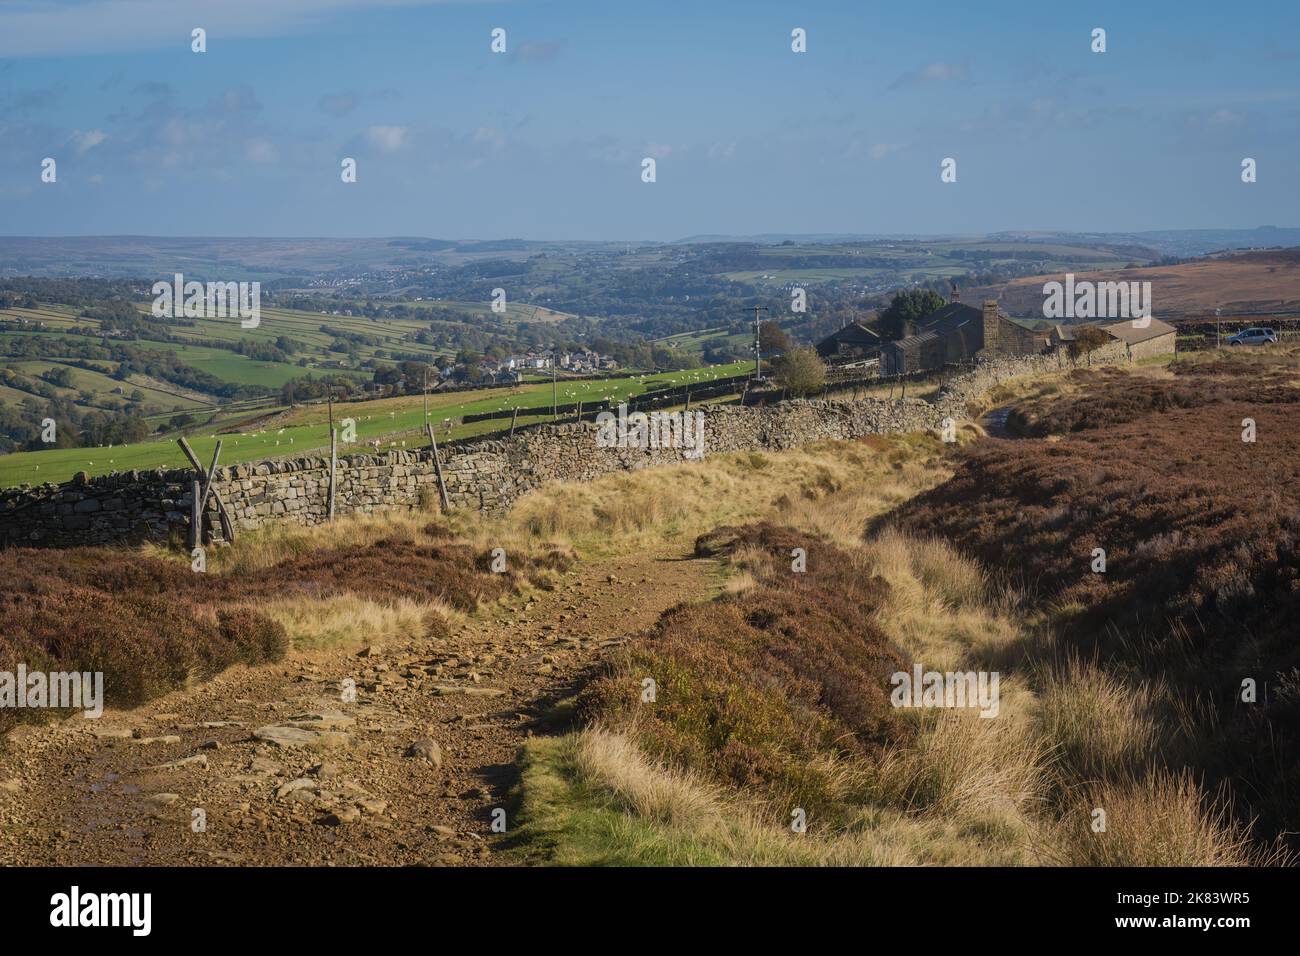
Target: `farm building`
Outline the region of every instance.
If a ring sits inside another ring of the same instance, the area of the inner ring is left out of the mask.
[[[824,360],[859,358],[875,354],[880,346],[879,336],[862,322],[856,321],[843,327],[817,343],[816,350]]]
[[[1174,326],[1151,317],[1142,324],[1142,320],[1127,319],[1098,327],[1110,337],[1109,343],[1091,351],[1088,362],[1135,361],[1156,356],[1173,354],[1176,349],[1176,330]],[[1082,325],[1057,325],[1051,329],[1051,345],[1056,348],[1068,348]]]
[[[1049,345],[1049,333],[1030,330],[1014,322],[999,309],[996,300],[986,300],[981,309],[955,301],[918,320],[916,333],[881,346],[881,369],[883,374],[900,374],[940,368],[949,363],[970,362],[979,359],[1035,354],[1045,351]]]

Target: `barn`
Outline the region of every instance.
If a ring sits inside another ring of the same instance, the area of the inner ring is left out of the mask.
[[[1174,354],[1176,350],[1176,330],[1174,326],[1153,318],[1135,320],[1129,319],[1098,326],[1110,339],[1107,343],[1086,353],[1086,364],[1133,362],[1147,358]],[[1051,344],[1058,349],[1067,349],[1075,341],[1078,330],[1085,327],[1081,324],[1071,325],[1055,325],[1051,331]]]
[[[816,350],[821,358],[827,361],[874,356],[880,347],[880,340],[878,334],[861,322],[855,321],[843,327],[817,343]]]

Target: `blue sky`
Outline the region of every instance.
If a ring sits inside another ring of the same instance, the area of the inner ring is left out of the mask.
[[[10,235],[84,234],[505,237],[669,240],[699,233],[975,233],[1008,229],[1127,230],[1300,225],[1300,4],[1195,2],[733,2],[305,0],[0,0],[0,232]],[[208,30],[208,53],[190,52],[190,29]],[[340,182],[341,158],[358,160],[358,183]],[[808,53],[791,53],[790,30],[807,29]],[[40,183],[40,162],[58,160],[58,183]],[[1258,161],[1258,183],[1240,182],[1243,157]],[[957,183],[940,183],[940,161],[957,159]],[[1107,29],[1107,53],[1090,52],[1092,28]],[[507,30],[507,54],[488,49],[494,27]],[[657,183],[641,182],[641,160],[657,161]]]

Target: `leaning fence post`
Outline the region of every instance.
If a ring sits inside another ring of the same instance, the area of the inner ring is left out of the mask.
[[[516,405],[513,410],[510,429],[510,437],[514,436],[519,409]]]
[[[218,462],[223,442],[219,439],[216,443],[211,465],[206,474],[206,479],[203,486],[200,504],[200,511],[205,510],[207,501],[211,491],[211,486]]]
[[[438,485],[443,513],[450,512],[449,501],[441,467],[437,443],[431,424],[427,428],[432,448],[436,480]]]
[[[211,495],[217,503],[219,515],[223,533],[228,543],[234,543],[236,532],[233,516],[229,512],[221,495],[216,489],[210,489]],[[183,435],[178,439],[178,443],[186,457],[197,472],[204,474],[204,468]],[[216,458],[214,454],[213,470],[215,470]],[[206,491],[203,498],[207,497]]]

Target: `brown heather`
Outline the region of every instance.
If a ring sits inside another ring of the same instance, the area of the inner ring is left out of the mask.
[[[887,745],[906,738],[910,730],[888,701],[889,675],[911,665],[877,626],[872,614],[881,606],[889,586],[865,569],[861,558],[804,533],[764,523],[744,528],[724,528],[698,539],[697,554],[740,556],[755,585],[705,604],[682,606],[665,615],[652,633],[627,647],[625,657],[585,690],[580,710],[587,719],[606,726],[633,726],[650,754],[708,778],[759,791],[785,810],[796,805],[823,821],[834,819],[859,783],[853,759],[880,754]],[[641,703],[642,677],[653,676],[657,686],[654,703]],[[791,571],[791,549],[807,549],[807,571]]]
[[[1083,390],[1068,401],[1050,398],[1016,405],[1008,416],[1007,425],[1014,435],[1039,438],[1109,427],[1179,408],[1199,408],[1227,402],[1247,402],[1261,405],[1300,404],[1300,388],[1290,383],[1293,376],[1275,366],[1247,380],[1238,380],[1238,369],[1253,367],[1245,362],[1222,361],[1213,363],[1191,362],[1175,365],[1173,380],[1142,380],[1117,369],[1079,370],[1068,375],[1068,386]]]
[[[1011,574],[1056,607],[1066,649],[1096,663],[1133,692],[1158,698],[1149,702],[1168,735],[1155,757],[1172,769],[1190,765],[1211,789],[1235,781],[1233,808],[1242,822],[1258,816],[1260,836],[1300,831],[1300,649],[1294,634],[1300,607],[1300,407],[1287,386],[1224,382],[1238,367],[1234,360],[1209,364],[1206,376],[1182,371],[1193,408],[1153,400],[1159,389],[1117,376],[1096,376],[1082,397],[1040,409],[1038,422],[1084,422],[1090,426],[1059,441],[985,442],[965,452],[953,479],[905,504],[894,518],[905,531],[940,535],[989,566]],[[1240,700],[1243,679],[1256,680],[1259,704]],[[1091,572],[1093,548],[1106,549],[1106,573]],[[1242,442],[1242,422],[1249,417],[1258,426],[1255,443]],[[1275,383],[1288,372],[1285,367],[1260,379]],[[1244,389],[1255,396],[1249,404],[1238,397]],[[1097,770],[1082,760],[1085,777]]]
[[[0,552],[0,578],[7,582],[0,603],[0,670],[15,671],[21,661],[29,670],[103,671],[108,705],[130,706],[212,676],[235,663],[256,664],[283,659],[289,644],[285,629],[272,612],[281,607],[298,608],[339,598],[363,598],[389,608],[447,606],[467,611],[514,588],[543,567],[562,567],[566,559],[556,551],[536,561],[524,554],[511,554],[507,573],[491,573],[489,556],[464,544],[423,544],[409,531],[388,538],[316,549],[250,569],[233,560],[229,567],[198,574],[179,561],[128,550],[84,548],[59,551],[18,549]],[[12,728],[16,714],[39,720],[40,711],[0,712],[0,733]],[[425,614],[425,629],[446,627],[442,614]]]

